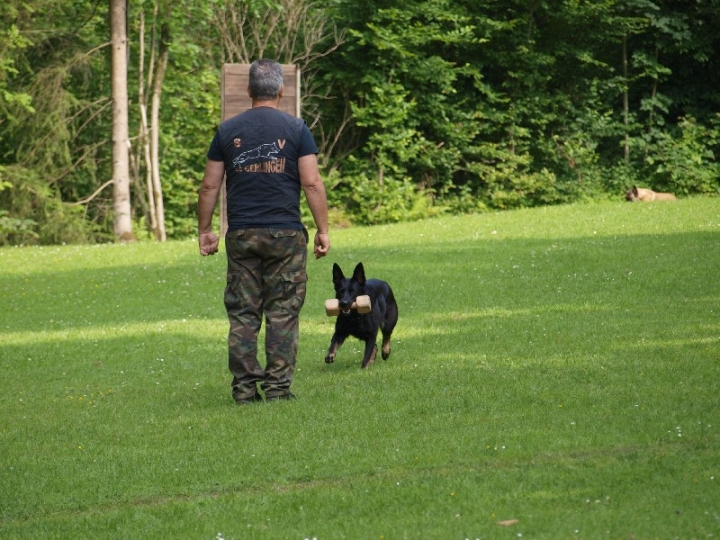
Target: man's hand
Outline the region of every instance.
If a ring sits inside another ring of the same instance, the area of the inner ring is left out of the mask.
[[[218,252],[219,243],[219,239],[217,235],[212,232],[207,232],[205,233],[200,233],[198,238],[200,253],[203,256],[213,255]]]
[[[328,233],[324,233],[316,232],[314,239],[314,252],[316,259],[326,256],[330,248],[330,239]]]
[[[198,239],[200,252],[203,257],[217,253],[219,244],[219,239],[212,231],[212,217],[218,199],[224,176],[224,162],[220,161],[215,161],[208,159],[206,165],[205,174],[199,191],[198,200]]]

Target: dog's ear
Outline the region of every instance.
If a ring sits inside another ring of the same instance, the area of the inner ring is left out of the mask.
[[[632,191],[633,194],[637,196],[638,194],[638,187],[635,185],[634,184]]]
[[[337,263],[333,263],[333,282],[336,283],[340,282],[344,279],[344,275],[341,269]]]
[[[366,280],[365,275],[363,264],[362,262],[357,264],[354,270],[353,279],[362,285],[364,285]]]

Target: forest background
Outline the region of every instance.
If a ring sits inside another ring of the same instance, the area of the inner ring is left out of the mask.
[[[124,13],[128,165],[130,238],[182,239],[196,234],[196,200],[208,146],[221,117],[220,74],[223,63],[248,63],[263,56],[298,65],[302,73],[302,114],[316,137],[334,225],[375,224],[426,218],[442,213],[465,213],[620,197],[634,184],[683,196],[720,194],[720,167],[715,158],[720,149],[720,4],[719,0],[505,0],[324,0],[4,0],[0,12],[0,245],[106,242],[120,238],[113,224],[118,178],[114,168],[113,99],[113,8]]]

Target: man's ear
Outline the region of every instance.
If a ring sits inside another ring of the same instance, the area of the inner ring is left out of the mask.
[[[281,86],[278,92],[278,99],[279,99],[283,97],[284,85],[281,85]]]
[[[251,89],[249,85],[248,85],[247,89],[247,93],[250,98],[252,98]]]

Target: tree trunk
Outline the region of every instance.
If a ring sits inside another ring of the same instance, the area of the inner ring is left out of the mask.
[[[156,239],[160,241],[166,241],[166,234],[164,212],[164,206],[159,164],[160,107],[162,90],[169,56],[168,43],[169,39],[167,26],[163,26],[161,33],[159,58],[153,80],[150,133],[152,172],[152,180],[156,220],[157,220]]]
[[[128,49],[126,16],[127,12],[127,0],[110,0],[110,13],[112,61],[113,130],[112,134],[113,148],[113,192],[114,232],[118,240],[125,242],[135,240],[132,225],[130,197],[129,146],[127,75],[127,53]]]
[[[152,166],[147,113],[147,101],[145,87],[145,19],[144,12],[140,10],[140,23],[138,35],[138,44],[139,48],[138,61],[139,65],[138,72],[138,105],[140,113],[140,122],[137,140],[138,140],[136,182],[140,186],[140,171],[143,169],[139,166],[140,154],[144,157],[145,169],[145,186],[147,199],[140,197],[146,219],[155,237],[157,229],[156,209],[153,197],[152,175],[151,174]],[[149,64],[153,66],[153,55]]]
[[[629,145],[629,85],[628,62],[627,39],[627,33],[623,36],[622,45],[622,64],[624,84],[623,99],[623,120],[625,129],[624,142],[624,160],[626,164],[629,163],[630,154]]]

